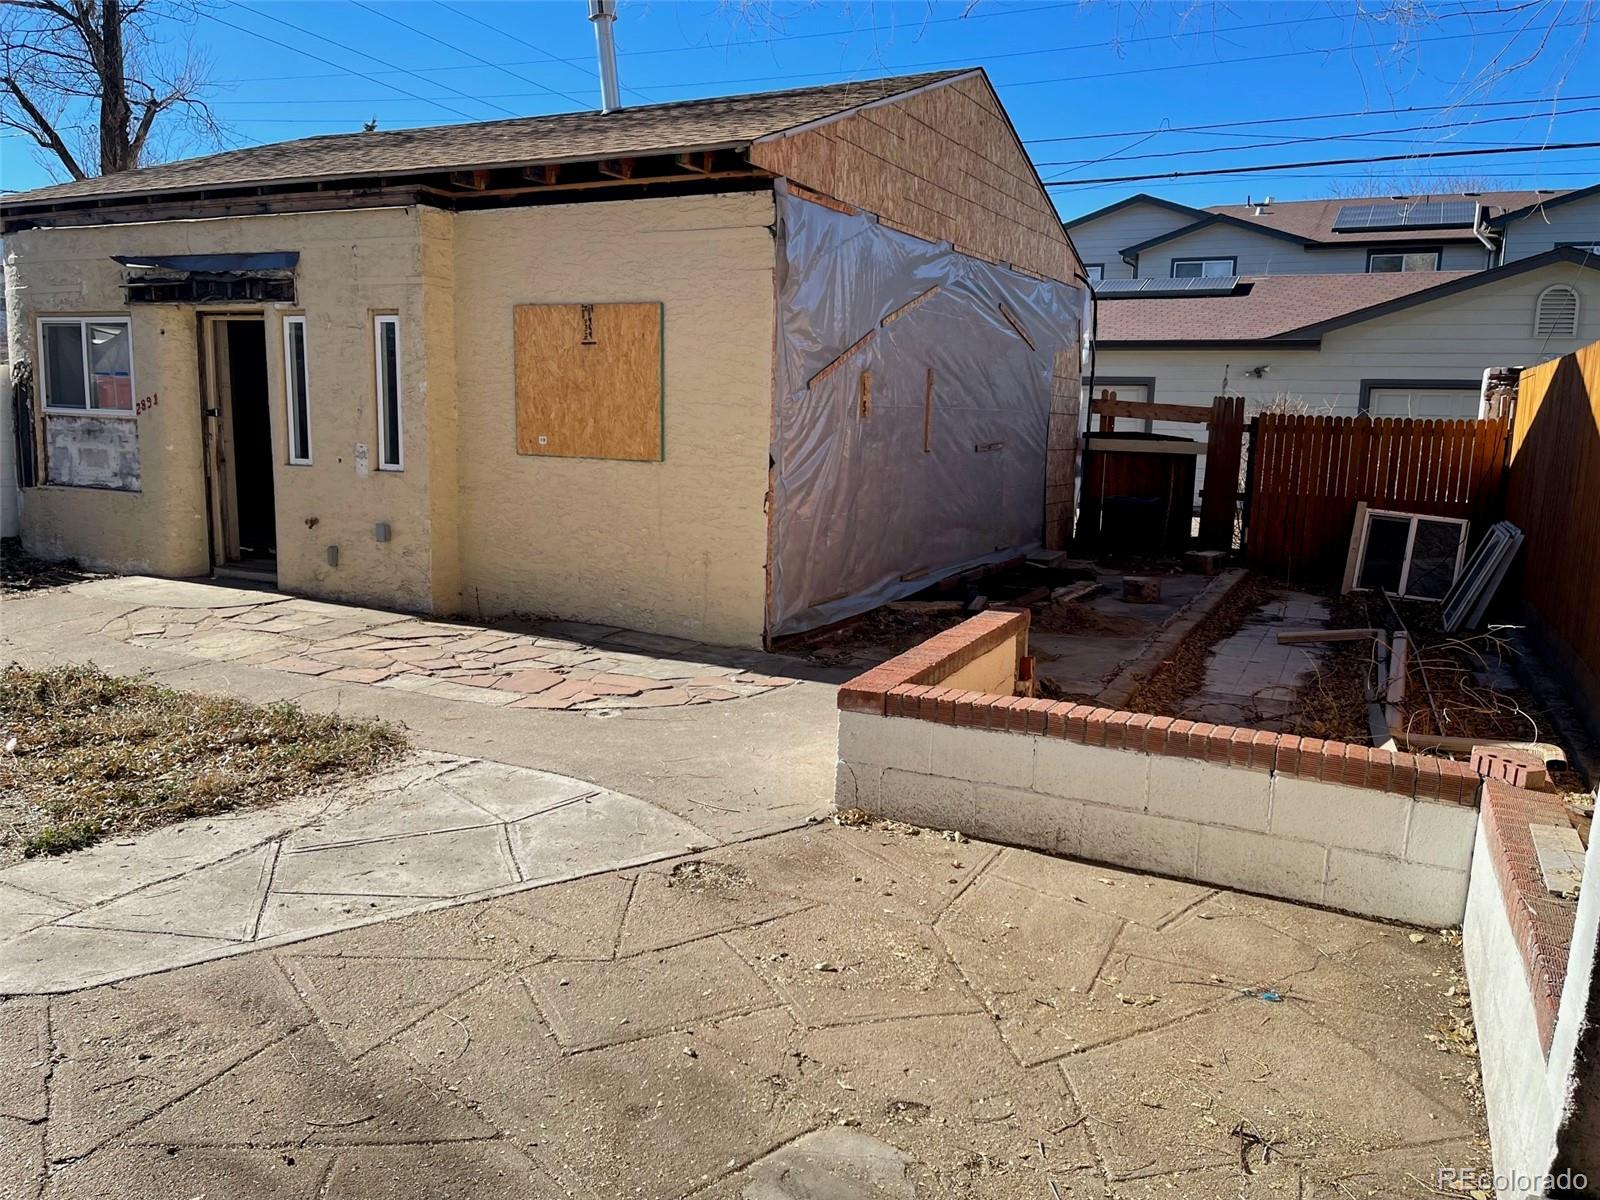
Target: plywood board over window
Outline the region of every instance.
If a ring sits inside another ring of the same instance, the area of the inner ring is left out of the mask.
[[[663,308],[659,302],[523,305],[514,308],[517,450],[519,454],[659,462],[663,457]]]

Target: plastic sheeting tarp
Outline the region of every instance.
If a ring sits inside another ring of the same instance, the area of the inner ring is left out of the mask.
[[[790,195],[779,183],[778,329],[769,635],[782,636],[833,622],[921,589],[944,575],[1037,548],[1042,537],[1047,434],[1056,353],[1065,350],[1075,371],[1087,316],[1087,290],[1029,276],[884,227],[868,214],[849,215]],[[862,372],[870,373],[870,404],[863,415]],[[925,411],[930,367],[933,381],[931,411]]]

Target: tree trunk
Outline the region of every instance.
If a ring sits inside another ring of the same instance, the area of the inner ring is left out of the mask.
[[[138,165],[130,143],[131,112],[125,82],[121,0],[101,0],[100,61],[97,65],[102,87],[100,110],[100,172],[106,174],[129,170]]]

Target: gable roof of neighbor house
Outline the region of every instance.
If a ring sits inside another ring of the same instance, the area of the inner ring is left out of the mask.
[[[6,197],[5,206],[195,191],[215,188],[406,175],[440,171],[530,165],[742,147],[755,140],[973,72],[965,69],[634,107],[411,129],[323,135],[220,153],[40,188]]]
[[[1226,295],[1142,298],[1098,298],[1096,305],[1096,345],[1101,348],[1197,348],[1265,342],[1314,346],[1325,332],[1487,285],[1562,261],[1600,271],[1600,258],[1565,246],[1486,271],[1355,273],[1320,275],[1277,275],[1243,278],[1233,292]]]
[[[1370,230],[1336,233],[1333,229],[1341,208],[1347,205],[1391,202],[1396,196],[1359,197],[1215,206],[1195,208],[1146,193],[1138,193],[1065,223],[1070,230],[1138,203],[1154,205],[1193,219],[1187,224],[1121,249],[1122,255],[1131,255],[1220,223],[1294,242],[1310,249],[1357,246],[1380,242],[1419,244],[1476,241],[1472,228]],[[1483,206],[1488,223],[1496,225],[1541,206],[1552,206],[1596,189],[1591,188],[1565,193],[1546,190],[1505,191],[1404,197],[1415,200],[1472,199]]]
[[[1529,216],[1539,210],[1558,207],[1568,202],[1583,199],[1600,192],[1600,182],[1582,188],[1561,192],[1551,192],[1541,193],[1536,200],[1528,203],[1522,207],[1508,210],[1490,218],[1488,224],[1498,227],[1502,227],[1509,222]]]

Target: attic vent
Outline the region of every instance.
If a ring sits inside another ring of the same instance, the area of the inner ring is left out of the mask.
[[[1537,300],[1534,324],[1534,336],[1544,338],[1575,338],[1578,331],[1579,296],[1575,288],[1568,285],[1553,285],[1540,293]]]

